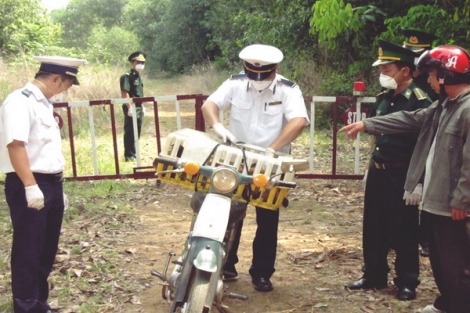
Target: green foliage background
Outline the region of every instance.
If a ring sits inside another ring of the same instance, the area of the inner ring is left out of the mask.
[[[40,0],[3,0],[0,4],[0,27],[4,30],[0,35],[0,54],[5,62],[28,62],[34,54],[56,54],[86,58],[90,63],[114,67],[127,67],[127,54],[142,49],[148,53],[147,73],[166,77],[183,74],[190,74],[203,64],[212,63],[219,71],[238,71],[242,68],[237,54],[244,46],[255,43],[271,44],[280,48],[286,54],[280,71],[283,75],[298,82],[305,94],[339,95],[350,94],[353,80],[363,80],[370,85],[368,95],[373,95],[377,89],[376,74],[370,65],[376,57],[376,44],[378,37],[400,44],[404,41],[400,29],[411,28],[434,33],[438,38],[434,44],[456,44],[468,48],[470,40],[470,0],[425,0],[417,2],[410,0],[393,1],[377,0],[288,0],[224,0],[71,0],[65,8],[48,12],[40,6]]]

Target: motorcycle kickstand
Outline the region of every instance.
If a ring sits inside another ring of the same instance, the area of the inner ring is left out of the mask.
[[[235,292],[230,292],[228,295],[229,298],[237,299],[242,300],[247,300],[248,298],[248,296],[243,294],[233,293]]]
[[[170,263],[172,257],[176,255],[175,253],[171,252],[170,252],[167,257],[164,268],[163,272],[161,273],[154,269],[152,269],[150,273],[151,273],[152,276],[156,276],[157,277],[163,281],[166,282],[168,281],[167,276],[167,272],[169,267],[169,263]]]

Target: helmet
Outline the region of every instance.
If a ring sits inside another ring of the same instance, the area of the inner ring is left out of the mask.
[[[428,72],[433,69],[437,69],[437,76],[440,84],[445,85],[453,85],[463,83],[470,83],[470,54],[463,48],[456,46],[446,45],[448,46],[440,46],[428,51],[425,51],[420,57],[417,62],[417,69],[422,72]]]

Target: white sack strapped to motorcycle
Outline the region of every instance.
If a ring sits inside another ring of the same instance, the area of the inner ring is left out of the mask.
[[[240,184],[233,196],[236,201],[246,201],[255,206],[275,210],[287,205],[287,196],[290,190],[296,186],[294,180],[296,170],[304,170],[308,165],[307,161],[295,159],[289,155],[282,154],[275,157],[268,157],[264,155],[264,149],[256,146],[243,144],[241,150],[239,146],[222,145],[219,140],[203,132],[190,129],[182,129],[168,135],[164,141],[159,157],[155,159],[154,165],[161,181],[207,192],[211,184],[209,178],[197,174],[189,175],[182,170],[177,170],[177,160],[191,162],[213,166],[226,165],[237,169],[242,173],[250,175],[263,174],[270,178],[270,184],[264,188],[259,188],[253,185]]]

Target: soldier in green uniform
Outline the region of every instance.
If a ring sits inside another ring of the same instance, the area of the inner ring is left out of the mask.
[[[146,53],[141,51],[137,51],[128,56],[131,67],[130,71],[121,76],[120,80],[121,98],[136,98],[143,97],[143,82],[140,73],[144,70],[146,58]],[[134,135],[132,115],[132,103],[128,103],[122,105],[124,116],[124,155],[126,161],[134,161],[136,158],[136,152],[134,140]],[[141,103],[135,102],[135,106],[138,134],[138,138],[140,138],[142,122],[145,111]]]
[[[388,284],[388,277],[389,267],[387,261],[390,244],[396,252],[395,267],[396,276],[393,281],[397,288],[396,297],[400,300],[413,300],[416,296],[416,288],[419,283],[418,222],[418,203],[421,197],[418,189],[404,200],[403,191],[406,175],[413,150],[419,133],[406,133],[408,134],[382,135],[376,135],[367,176],[364,203],[363,228],[363,240],[364,274],[362,278],[345,286],[349,289],[385,288]],[[405,48],[379,39],[379,59],[372,64],[380,68],[380,82],[384,90],[377,95],[374,115],[380,116],[403,110],[412,111],[430,106],[431,101],[424,91],[414,84],[412,78],[412,73],[415,69],[414,63],[416,54]]]
[[[432,49],[432,42],[438,38],[434,35],[426,32],[416,30],[406,29],[401,32],[406,37],[403,43],[403,47],[408,49],[416,53],[418,58],[424,51]],[[416,70],[413,74],[414,79],[413,80],[416,85],[428,94],[432,101],[438,100],[438,94],[432,89],[427,81],[429,75],[426,73],[421,73]]]
[[[403,47],[408,49],[418,54],[419,56],[428,50],[432,49],[432,43],[437,37],[429,33],[421,31],[409,29],[402,30],[402,34],[406,37],[403,43]],[[438,100],[439,96],[431,87],[427,81],[429,76],[427,73],[422,73],[417,70],[413,73],[413,80],[415,84],[428,94],[432,101]],[[425,257],[429,257],[429,245],[425,233],[425,227],[422,219],[420,217],[419,234],[419,244],[421,247],[420,254]]]

